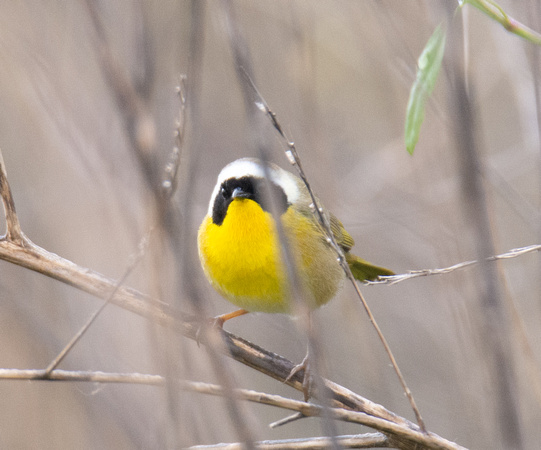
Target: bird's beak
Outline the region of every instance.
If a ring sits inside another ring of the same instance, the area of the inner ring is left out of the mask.
[[[231,197],[232,199],[239,198],[249,198],[250,196],[250,194],[246,192],[240,187],[236,187],[233,191]]]

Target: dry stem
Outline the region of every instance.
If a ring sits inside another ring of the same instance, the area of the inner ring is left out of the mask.
[[[237,400],[243,400],[300,412],[305,417],[318,417],[329,412],[332,419],[368,426],[382,431],[391,435],[395,435],[410,439],[415,442],[430,448],[462,449],[464,448],[430,433],[421,434],[404,424],[399,424],[361,412],[351,411],[340,408],[330,408],[328,412],[321,406],[306,402],[246,389],[234,389],[232,393]],[[0,379],[63,381],[112,383],[125,383],[155,385],[164,385],[166,380],[162,376],[136,373],[114,373],[55,370],[49,374],[46,370],[32,370],[0,369]],[[176,385],[181,389],[208,395],[223,396],[229,395],[223,387],[207,383],[177,380]],[[379,436],[377,442],[398,443],[394,438],[387,438],[380,434],[374,434]]]

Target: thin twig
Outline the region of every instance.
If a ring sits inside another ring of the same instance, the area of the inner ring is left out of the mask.
[[[329,408],[326,412],[324,407],[307,402],[285,398],[281,396],[243,389],[234,389],[234,395],[239,399],[296,411],[307,417],[319,416],[328,413],[332,419],[361,424],[387,432],[395,433],[405,437],[411,435],[422,436],[422,440],[416,442],[431,447],[435,444],[432,433],[420,433],[417,431],[413,432],[409,427],[392,423],[386,420],[363,413],[345,410],[340,408]],[[207,383],[189,382],[182,382],[180,387],[201,393],[213,395],[224,395],[224,390],[220,386],[212,385]],[[456,444],[445,440],[437,442],[443,448],[463,448]]]
[[[308,354],[312,355],[308,364],[307,358],[291,373],[303,373],[303,390],[305,401],[309,398],[314,386],[318,391],[318,397],[324,409],[330,404],[330,394],[326,392],[320,369],[320,340],[316,329],[310,326],[310,310],[308,306],[311,302],[308,297],[312,294],[303,287],[298,272],[295,266],[295,259],[287,240],[285,230],[280,220],[275,220],[276,230],[280,247],[279,252],[284,265],[289,290],[286,294],[291,300],[292,311],[299,319],[300,328],[308,338]],[[269,147],[268,130],[265,117],[259,114],[257,102],[258,94],[254,95],[254,91],[249,80],[253,80],[254,74],[253,63],[251,58],[249,45],[242,32],[236,16],[233,4],[230,0],[222,0],[222,4],[227,34],[233,54],[234,66],[242,92],[250,128],[258,155],[263,163],[264,178],[268,181],[270,177],[269,161],[271,152]],[[321,423],[323,433],[330,437],[331,443],[330,448],[338,450],[339,446],[334,439],[338,432],[333,421],[323,413]],[[274,217],[278,217],[277,206],[268,182],[264,186],[266,199],[270,207],[270,212]],[[309,363],[316,370],[309,371]]]
[[[327,450],[332,444],[329,437],[313,437],[311,438],[299,439],[269,440],[255,443],[257,450]],[[336,443],[342,448],[387,448],[391,446],[388,438],[384,435],[377,433],[369,433],[360,435],[344,435],[336,436]],[[187,448],[190,450],[209,450],[213,449],[220,450],[243,450],[244,447],[239,443],[211,445],[194,446]]]
[[[294,142],[287,137],[277,118],[276,114],[272,111],[247,74],[246,75],[250,85],[253,89],[254,93],[257,97],[256,106],[269,117],[273,126],[284,140],[287,146],[286,155],[290,164],[294,166],[305,185],[309,193],[312,202],[313,210],[321,226],[325,231],[327,235],[327,241],[333,248],[338,256],[338,260],[347,277],[354,287],[361,302],[382,343],[413,410],[421,430],[426,432],[426,428],[424,422],[410,390],[407,385],[390,348],[370,309],[355,280],[347,262],[343,251],[337,242],[332,232],[328,215],[324,211],[313,191],[309,183],[303,168],[295,146]]]
[[[150,240],[150,236],[153,230],[151,229],[141,240],[139,244],[137,253],[131,257],[132,261],[128,266],[122,276],[117,282],[114,289],[105,301],[91,316],[88,320],[72,338],[68,344],[64,348],[57,356],[47,367],[45,370],[46,374],[50,374],[62,361],[78,342],[98,317],[105,308],[111,301],[120,288],[126,281],[129,276],[144,256]]]
[[[0,369],[0,379],[46,381],[59,381],[142,384],[161,386],[165,385],[166,379],[158,375],[153,375],[137,373],[110,373],[100,372],[55,370],[48,375],[45,370]],[[463,448],[432,433],[420,433],[406,425],[394,423],[365,413],[347,410],[340,408],[328,408],[331,419],[364,425],[407,439],[430,448],[459,449]],[[296,411],[307,417],[318,417],[326,413],[323,407],[315,404],[284,397],[246,389],[233,389],[232,393],[236,399]],[[179,380],[177,384],[181,389],[202,394],[217,396],[226,396],[230,394],[223,387],[213,384],[183,380]]]
[[[198,149],[197,138],[190,147],[192,151],[188,163],[186,180],[182,208],[182,214],[183,218],[179,228],[175,231],[180,232],[182,248],[179,248],[187,261],[182,265],[182,288],[200,319],[199,326],[202,326],[207,343],[206,347],[213,370],[216,376],[226,393],[224,397],[228,420],[232,423],[239,439],[247,450],[254,448],[254,441],[252,415],[244,409],[245,405],[239,403],[232,393],[236,385],[233,375],[229,366],[222,356],[227,350],[227,345],[222,341],[220,333],[213,327],[206,326],[207,313],[206,308],[206,303],[202,301],[197,284],[194,280],[192,266],[189,262],[194,260],[185,248],[192,248],[192,236],[188,231],[191,227],[191,215],[194,209],[193,194],[192,190],[200,174],[201,160],[201,153]],[[191,24],[189,45],[190,51],[190,65],[188,71],[188,108],[193,128],[197,130],[201,120],[200,112],[201,76],[202,63],[204,55],[204,49],[206,9],[206,3],[199,0],[191,0]]]
[[[0,151],[0,193],[2,200],[5,214],[6,224],[6,233],[0,239],[21,243],[24,243],[26,239],[21,230],[10,187],[7,178],[7,174],[1,150]]]
[[[413,270],[406,273],[388,276],[382,276],[373,281],[365,281],[364,283],[368,285],[385,284],[389,284],[390,285],[415,278],[434,275],[446,274],[480,263],[478,260],[472,260],[455,264],[451,266],[443,268]],[[505,259],[510,259],[518,257],[528,253],[541,251],[541,245],[537,244],[524,247],[511,249],[507,252],[486,258],[485,261],[490,262]]]
[[[186,76],[181,74],[177,91],[179,102],[179,109],[177,121],[175,129],[175,143],[168,162],[165,167],[164,178],[162,182],[162,191],[165,198],[170,199],[177,189],[178,183],[178,175],[181,159],[181,151],[184,142],[186,122]]]
[[[481,315],[476,316],[479,320],[476,327],[480,341],[484,344],[483,359],[487,373],[492,374],[491,387],[493,391],[493,419],[498,423],[498,435],[496,439],[505,447],[511,447],[519,450],[524,446],[521,428],[520,408],[517,397],[517,373],[513,358],[514,353],[509,336],[510,329],[509,316],[504,304],[497,266],[487,262],[487,258],[496,253],[492,225],[491,211],[487,192],[480,175],[483,171],[480,156],[482,146],[479,143],[479,117],[476,105],[475,86],[466,82],[470,74],[465,71],[462,41],[464,35],[462,23],[453,29],[456,35],[448,40],[452,42],[448,48],[450,65],[449,74],[450,80],[448,94],[452,124],[451,128],[457,154],[459,174],[463,200],[460,204],[464,210],[464,214],[470,226],[473,247],[476,251],[480,265],[479,276],[476,284]]]
[[[114,383],[155,385],[160,386],[165,384],[165,380],[163,376],[137,373],[119,373],[95,371],[71,371],[56,369],[49,373],[44,369],[0,369],[0,379],[19,380],[52,381],[77,382]]]
[[[99,316],[128,278],[145,254],[149,244],[151,235],[155,227],[152,227],[139,243],[137,253],[131,256],[131,261],[108,298],[104,302],[91,316],[88,320],[72,338],[70,341],[45,370],[48,375],[56,368],[73,348]],[[162,187],[165,199],[170,199],[175,192],[178,184],[178,171],[180,164],[180,154],[183,142],[185,131],[185,109],[186,105],[185,88],[185,77],[181,76],[177,90],[179,101],[179,113],[175,133],[175,145],[171,153],[169,161],[165,166]]]
[[[296,413],[278,420],[269,424],[269,428],[276,428],[289,424],[293,422],[301,419],[305,417],[302,413]]]
[[[146,94],[150,91],[149,87],[153,77],[149,51],[143,61],[145,77],[141,82],[135,83],[124,68],[120,65],[115,57],[111,48],[97,2],[90,0],[85,1],[90,18],[95,29],[95,42],[100,65],[109,88],[114,96],[118,109],[119,114],[123,121],[127,137],[136,156],[145,181],[153,193],[159,193],[160,186],[159,169],[154,159],[156,138],[155,124],[150,112]],[[142,37],[143,45],[147,45],[148,38]],[[142,27],[143,33],[146,27]]]

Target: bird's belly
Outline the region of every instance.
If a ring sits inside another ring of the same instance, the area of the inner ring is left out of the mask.
[[[276,313],[290,312],[290,297],[291,291],[281,253],[274,221],[269,213],[259,214],[256,219],[252,216],[244,217],[250,210],[239,202],[243,209],[231,211],[232,204],[224,222],[219,226],[215,225],[210,217],[205,220],[199,232],[199,252],[207,278],[219,293],[232,303],[246,310]],[[297,276],[309,305],[313,309],[329,301],[335,294],[343,280],[343,272],[336,260],[333,250],[326,245],[324,239],[314,239],[313,225],[307,217],[300,220],[297,216],[293,226],[288,212],[281,217],[287,237],[288,253],[294,257]]]
[[[233,214],[239,211],[230,211],[221,226],[215,225],[209,217],[203,225],[205,232],[199,232],[199,250],[206,276],[217,291],[233,304],[250,311],[275,312],[287,312],[288,308],[286,279],[281,260],[272,217],[259,213],[257,221],[252,216],[248,222],[245,217]]]

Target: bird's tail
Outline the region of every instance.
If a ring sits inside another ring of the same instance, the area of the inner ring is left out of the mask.
[[[378,276],[385,276],[394,275],[394,272],[388,269],[374,265],[348,252],[346,254],[346,259],[354,277],[356,279],[360,281],[371,281],[376,280]]]

